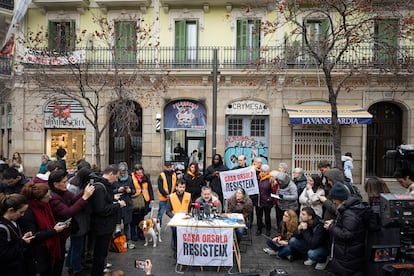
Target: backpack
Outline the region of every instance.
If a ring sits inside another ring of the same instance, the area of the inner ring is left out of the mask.
[[[127,246],[126,235],[121,233],[122,232],[116,232],[112,238],[111,241],[109,249],[109,251],[118,253],[122,253],[127,252]]]
[[[0,224],[0,228],[5,230],[7,237],[7,242],[10,242],[11,241],[11,237],[9,228],[5,225],[4,224]]]

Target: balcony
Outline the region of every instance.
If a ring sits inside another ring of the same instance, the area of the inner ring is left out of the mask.
[[[33,3],[38,7],[45,10],[53,10],[72,9],[76,8],[80,9],[87,8],[89,5],[89,0],[33,0]]]
[[[12,60],[11,56],[7,55],[0,55],[0,75],[10,75],[11,73],[12,64]]]
[[[182,7],[190,8],[188,7],[197,8],[202,8],[206,12],[208,11],[210,6],[225,6],[229,13],[233,7],[244,7],[248,6],[261,7],[265,7],[269,8],[273,5],[269,5],[273,1],[265,0],[258,0],[251,2],[244,0],[230,0],[226,1],[220,0],[194,0],[190,1],[184,0],[160,0],[161,5],[163,6],[165,11],[172,8],[184,8]]]
[[[14,7],[14,0],[0,0],[0,9],[4,9],[13,11]]]
[[[95,2],[101,7],[109,8],[116,7],[147,7],[151,4],[151,0],[120,0],[116,1],[112,0],[96,0]]]
[[[290,48],[274,46],[276,47],[258,48],[214,47],[180,48],[168,47],[144,47],[136,51],[131,49],[89,48],[77,49],[73,52],[54,53],[46,50],[40,51],[31,51],[30,57],[24,56],[27,68],[35,64],[40,64],[58,66],[64,66],[70,63],[86,64],[92,68],[112,68],[116,67],[120,69],[187,69],[191,70],[198,69],[211,70],[213,63],[213,49],[218,49],[218,64],[220,70],[232,70],[255,69],[276,70],[295,69],[302,70],[320,68],[319,64],[301,47]],[[401,48],[395,55],[380,56],[369,47],[362,47],[351,50],[335,65],[335,69],[344,69],[352,67],[364,69],[397,70],[413,70],[414,64],[414,46]]]

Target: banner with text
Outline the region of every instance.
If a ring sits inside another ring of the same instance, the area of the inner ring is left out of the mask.
[[[248,195],[257,194],[259,193],[258,184],[256,176],[256,172],[254,167],[249,166],[249,167],[238,169],[220,172],[220,176],[224,198],[227,199],[231,197],[237,189],[239,187],[243,188]]]
[[[233,252],[232,248],[233,242],[233,228],[207,228],[185,227],[177,227],[177,263],[185,265],[208,266],[233,266]]]

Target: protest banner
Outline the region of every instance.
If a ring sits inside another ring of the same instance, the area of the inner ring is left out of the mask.
[[[209,266],[233,266],[233,228],[208,228],[186,227],[177,227],[177,263],[184,265]]]
[[[258,184],[256,176],[256,172],[254,167],[249,166],[249,167],[234,170],[224,171],[220,172],[220,177],[224,198],[227,199],[231,197],[234,193],[239,186],[244,189],[248,195],[257,194],[259,193]]]

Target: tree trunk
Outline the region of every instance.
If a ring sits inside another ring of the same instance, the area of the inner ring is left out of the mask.
[[[100,140],[100,135],[99,126],[97,125],[94,127],[95,131],[95,139],[94,143],[95,147],[95,159],[96,165],[99,171],[100,169],[101,171],[101,157]]]

